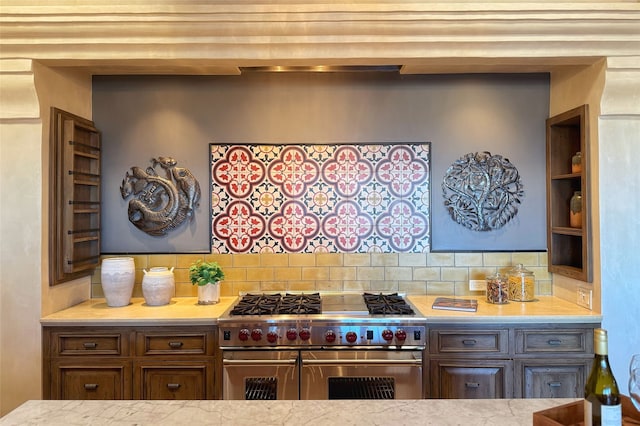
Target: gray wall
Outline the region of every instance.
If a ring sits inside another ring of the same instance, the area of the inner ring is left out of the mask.
[[[349,74],[259,74],[209,77],[107,76],[93,77],[93,119],[103,133],[103,253],[115,253],[208,251],[210,228],[208,205],[209,164],[208,145],[212,142],[238,143],[255,142],[287,143],[388,142],[413,142],[430,141],[432,145],[432,250],[545,250],[545,120],[548,116],[549,80],[547,74],[414,76],[382,73],[376,74],[353,73]],[[467,152],[487,151],[508,158],[519,170],[524,185],[525,195],[517,216],[499,231],[475,232],[453,222],[443,204],[441,182],[448,167]],[[191,169],[203,187],[203,199],[193,222],[181,227],[162,238],[148,236],[129,224],[126,211],[128,201],[121,199],[119,188],[126,171],[132,166],[148,167],[150,158],[161,155],[174,156],[181,166]]]

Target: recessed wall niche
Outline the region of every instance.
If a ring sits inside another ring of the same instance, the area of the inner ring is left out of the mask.
[[[480,151],[499,152],[516,164],[527,190],[516,218],[500,230],[478,233],[452,222],[439,193],[431,193],[431,251],[477,250],[481,251],[526,250],[546,250],[545,225],[545,121],[548,116],[549,79],[547,74],[453,75],[403,75],[392,73],[291,73],[279,74],[257,73],[237,76],[95,76],[93,83],[93,119],[103,135],[103,228],[110,230],[102,237],[102,252],[107,253],[132,253],[209,251],[211,241],[211,194],[204,192],[193,221],[179,229],[168,238],[158,239],[138,234],[122,212],[126,205],[119,193],[122,175],[132,164],[146,164],[150,154],[179,156],[182,162],[204,186],[211,180],[209,144],[248,144],[255,143],[293,145],[322,144],[328,145],[349,144],[419,142],[429,141],[431,145],[431,181],[441,182],[449,166],[464,153]]]

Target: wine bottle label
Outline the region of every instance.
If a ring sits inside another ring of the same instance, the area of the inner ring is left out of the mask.
[[[601,405],[601,426],[620,426],[622,423],[622,419],[621,404],[611,406]]]

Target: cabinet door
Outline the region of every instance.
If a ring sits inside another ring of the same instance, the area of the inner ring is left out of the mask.
[[[520,398],[578,398],[583,396],[586,375],[590,366],[590,361],[586,359],[582,360],[552,359],[532,359],[530,360],[517,360],[515,370],[515,397]]]
[[[135,399],[187,400],[211,399],[213,395],[213,365],[207,360],[182,362],[166,360],[162,362],[144,362],[138,363],[135,369],[134,379]]]
[[[508,398],[512,396],[511,375],[511,362],[507,360],[493,360],[489,361],[479,360],[453,359],[455,360],[434,360],[430,361],[431,385],[431,397],[447,399],[483,399]]]
[[[126,362],[91,360],[91,362],[82,362],[54,361],[52,367],[51,398],[66,400],[110,400],[131,399],[131,374],[130,363]]]

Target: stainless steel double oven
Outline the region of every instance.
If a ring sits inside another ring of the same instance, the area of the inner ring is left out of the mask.
[[[223,398],[246,400],[293,399],[417,399],[423,398],[423,351],[425,346],[426,332],[425,320],[410,309],[401,314],[396,311],[372,314],[362,294],[321,295],[321,309],[315,313],[299,312],[295,314],[263,313],[248,315],[244,312],[225,315],[219,320],[220,344],[223,356]],[[394,303],[408,304],[401,296],[394,295],[375,295],[377,299],[391,298]]]

